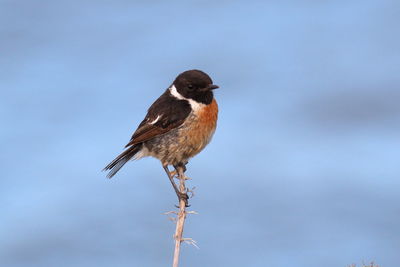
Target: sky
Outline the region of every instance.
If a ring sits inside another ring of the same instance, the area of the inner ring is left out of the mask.
[[[400,163],[400,64],[400,1],[389,0],[311,1],[104,1],[23,1],[0,0],[0,168],[0,265],[10,267],[85,266],[170,266],[172,262],[174,225],[164,213],[175,209],[176,197],[159,162],[152,157],[130,162],[110,181],[101,170],[121,151],[155,99],[168,87],[179,73],[189,69],[199,69],[208,73],[220,88],[214,92],[220,108],[217,130],[210,145],[188,163],[189,188],[196,187],[190,209],[200,214],[187,217],[184,235],[197,241],[199,248],[184,244],[181,253],[181,266],[209,266],[344,267],[373,261],[383,267],[397,266],[400,259]]]

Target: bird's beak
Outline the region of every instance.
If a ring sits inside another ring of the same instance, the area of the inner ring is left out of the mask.
[[[219,88],[219,86],[212,84],[207,87],[209,90],[213,90]]]
[[[200,91],[205,92],[213,90],[219,88],[219,86],[212,84],[208,85],[207,87],[200,89]]]

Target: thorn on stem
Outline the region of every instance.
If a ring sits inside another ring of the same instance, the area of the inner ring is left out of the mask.
[[[186,214],[196,214],[197,216],[198,212],[194,211],[186,211]]]
[[[165,214],[163,215],[176,214],[176,215],[179,214],[175,211],[169,211],[162,214]]]
[[[182,237],[181,242],[184,242],[190,245],[192,245],[198,249],[199,249],[199,248],[196,241],[191,238],[183,238]]]

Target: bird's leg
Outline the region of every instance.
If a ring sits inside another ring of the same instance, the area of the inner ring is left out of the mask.
[[[187,168],[186,167],[187,162],[185,163],[179,163],[176,165],[174,165],[174,167],[176,171],[177,172],[178,172],[178,168],[182,168],[183,173],[186,172]]]
[[[168,166],[169,165],[163,165],[163,167],[168,176],[171,183],[174,189],[179,200],[183,199],[185,202],[187,207],[189,206],[188,203],[188,198],[189,198],[186,192],[181,192],[178,188],[173,179],[175,175],[176,174],[172,175],[172,172],[169,171]],[[178,171],[176,168],[176,173],[178,173]]]
[[[173,165],[175,169],[175,171],[173,171],[173,173],[178,175],[178,173],[179,175],[178,168],[182,168],[182,173],[184,174],[186,171],[187,170],[186,165],[188,162],[187,160],[186,162],[175,164],[177,165]],[[184,176],[183,180],[190,180],[190,178],[185,175]],[[179,179],[181,178],[177,177],[175,178]]]
[[[184,203],[186,207],[189,207],[188,202],[189,197],[187,193],[188,191],[188,190],[185,185],[185,180],[187,180],[187,179],[184,173],[186,170],[185,164],[180,163],[176,165],[173,166],[178,174],[179,184],[179,188],[180,196],[181,196],[180,200],[184,200]]]
[[[170,172],[168,168],[168,165],[163,165],[163,167],[168,176],[171,183],[175,191],[178,196],[179,190],[176,185],[173,179],[175,175],[175,170],[174,172]]]
[[[186,167],[187,161],[186,163],[178,165],[174,165],[175,170],[174,170],[170,172],[173,177],[179,180],[180,179],[178,173],[177,168],[182,167],[183,169],[183,173],[186,172]],[[190,180],[192,179],[186,176],[182,179],[186,180]]]
[[[183,172],[186,172],[186,166],[188,163],[188,161],[185,161],[187,162],[176,164],[178,165],[174,165],[175,170],[171,171],[170,172],[170,173],[173,178],[177,178],[178,180],[178,174],[177,167],[181,167],[183,168]],[[185,177],[185,180],[189,180],[191,178]],[[164,168],[165,170],[165,167]]]

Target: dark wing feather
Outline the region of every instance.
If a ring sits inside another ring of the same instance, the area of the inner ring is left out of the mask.
[[[187,100],[180,100],[176,98],[170,94],[169,90],[168,90],[156,100],[149,109],[147,114],[145,118],[134,133],[130,141],[126,146],[126,147],[141,143],[168,132],[172,129],[179,127],[185,120],[191,112],[191,106]],[[155,121],[156,119],[156,123],[150,123]]]

